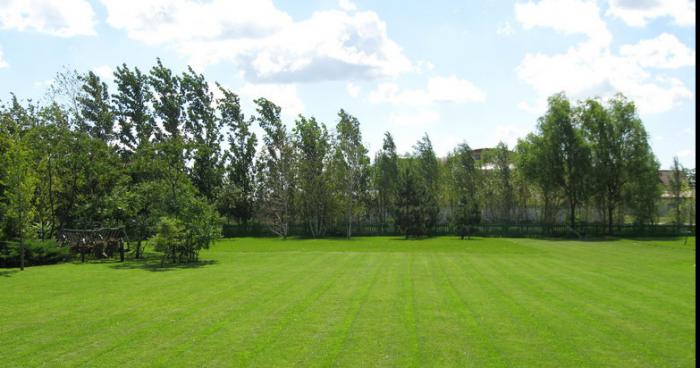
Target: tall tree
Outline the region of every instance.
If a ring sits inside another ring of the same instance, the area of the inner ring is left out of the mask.
[[[327,163],[329,159],[331,146],[326,126],[318,123],[314,117],[307,118],[300,115],[293,130],[293,142],[296,149],[296,173],[300,213],[310,232],[313,237],[323,236],[327,228],[331,203],[331,189],[329,183]]]
[[[539,124],[544,140],[548,142],[546,147],[554,150],[552,154],[558,173],[553,179],[561,188],[567,201],[569,209],[569,219],[571,228],[575,228],[576,210],[577,206],[585,200],[588,193],[586,185],[587,181],[587,176],[590,171],[590,150],[583,138],[582,132],[573,115],[573,109],[569,101],[563,93],[552,95],[548,100],[548,111],[542,118]]]
[[[537,193],[541,198],[542,208],[540,221],[547,226],[551,226],[555,221],[557,210],[561,196],[561,191],[555,180],[560,173],[559,169],[556,165],[556,158],[552,149],[548,149],[549,142],[544,139],[541,134],[530,133],[523,139],[519,139],[516,147],[517,155],[516,165],[519,172],[538,189]]]
[[[416,159],[411,156],[401,160],[397,185],[397,194],[393,217],[397,226],[407,239],[411,236],[421,236],[427,233],[426,225],[428,221],[427,217],[426,208],[422,202],[426,194],[425,187],[419,178],[419,172],[417,168]]]
[[[217,101],[221,121],[224,126],[228,127],[228,138],[229,148],[225,155],[227,165],[225,178],[226,184],[220,194],[218,202],[220,211],[235,218],[239,223],[246,223],[253,217],[255,186],[255,166],[254,162],[257,142],[256,134],[250,129],[254,120],[253,116],[247,121],[241,111],[239,97],[234,93],[224,88],[220,85],[217,85],[222,95]]]
[[[683,206],[683,196],[688,187],[687,183],[687,179],[685,176],[685,168],[681,165],[677,156],[673,156],[673,163],[671,167],[671,174],[669,186],[669,191],[672,197],[673,221],[675,225],[682,225],[684,214],[682,210]]]
[[[362,142],[362,137],[358,119],[342,110],[338,113],[339,121],[336,126],[335,155],[336,178],[340,181],[341,196],[345,211],[345,218],[347,229],[347,238],[350,239],[352,235],[352,227],[353,217],[359,209],[359,205],[365,193],[368,174],[369,163],[368,152]]]
[[[148,79],[153,95],[153,102],[154,116],[158,118],[166,134],[171,137],[179,137],[182,135],[181,128],[184,100],[180,90],[180,78],[162,64],[161,60],[157,58],[157,65],[152,68]],[[164,138],[159,136],[158,139]]]
[[[5,215],[7,219],[13,221],[15,233],[19,242],[20,254],[20,269],[24,271],[25,261],[25,249],[24,240],[28,233],[33,220],[33,212],[32,199],[38,179],[33,171],[29,148],[23,138],[16,134],[8,140],[8,146],[5,153],[4,162],[7,171],[4,174],[4,181],[6,201],[5,206]]]
[[[457,146],[453,152],[448,155],[448,162],[450,173],[449,181],[450,189],[451,221],[453,226],[458,232],[462,239],[470,234],[470,229],[472,225],[478,224],[481,218],[481,210],[478,195],[478,174],[470,147],[465,143]]]
[[[647,223],[654,222],[657,215],[657,203],[661,192],[661,188],[658,176],[659,164],[651,149],[648,140],[648,135],[638,114],[634,103],[621,94],[618,94],[608,101],[608,113],[614,127],[615,144],[618,148],[623,161],[621,173],[623,177],[622,197],[626,207],[631,209],[636,222],[641,223]],[[625,221],[620,214],[619,222]]]
[[[126,152],[133,153],[140,145],[150,143],[159,129],[155,124],[149,106],[153,97],[148,84],[148,76],[143,74],[136,66],[132,72],[125,63],[118,67],[114,74],[117,93],[112,95],[113,104],[119,128],[118,137]]]
[[[216,191],[221,187],[223,170],[220,147],[223,137],[221,133],[221,120],[216,116],[213,104],[214,98],[203,75],[197,73],[189,66],[187,71],[181,77],[181,88],[185,110],[185,118],[184,130],[192,144],[193,163],[190,175],[194,184],[202,195],[212,202]]]
[[[438,221],[440,209],[438,197],[439,193],[439,169],[437,157],[433,149],[432,144],[427,134],[426,134],[416,143],[414,155],[416,159],[417,168],[419,175],[419,180],[424,187],[425,196],[422,201],[422,205],[425,207],[426,219],[426,227],[429,235]]]
[[[280,118],[281,108],[265,98],[259,98],[255,100],[258,114],[257,121],[265,133],[263,137],[264,148],[259,159],[258,172],[260,188],[258,192],[261,208],[261,216],[269,224],[271,231],[281,237],[286,238],[289,233],[289,224],[292,213],[292,204],[294,184],[293,167],[293,147],[286,129]]]
[[[77,98],[80,111],[81,118],[78,123],[79,129],[93,137],[109,143],[113,138],[114,115],[110,103],[109,95],[106,83],[102,82],[94,72],[90,71],[86,75],[79,77],[82,82],[81,91]]]
[[[394,208],[397,197],[397,191],[399,171],[398,166],[398,157],[393,137],[389,132],[385,132],[382,148],[377,154],[374,167],[374,190],[377,194],[377,204],[380,222],[383,226],[387,224],[389,215],[394,212]]]
[[[499,222],[510,223],[512,219],[514,207],[514,190],[513,177],[511,167],[511,153],[506,144],[502,142],[499,142],[488,161],[493,165],[493,179],[491,182],[494,188],[494,199],[496,204]]]

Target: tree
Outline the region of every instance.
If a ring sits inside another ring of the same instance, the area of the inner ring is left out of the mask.
[[[622,197],[625,206],[630,209],[637,223],[653,223],[657,215],[657,203],[661,193],[661,188],[658,176],[659,164],[651,149],[648,140],[648,135],[638,114],[634,103],[621,94],[618,94],[609,100],[608,114],[614,128],[613,132],[615,152],[619,150],[619,154],[622,161],[621,169]],[[612,224],[612,212],[610,212],[609,224]],[[625,221],[621,217],[620,222]]]
[[[489,155],[485,161],[492,166],[489,174],[490,180],[486,185],[491,186],[493,191],[492,200],[495,204],[498,220],[505,223],[510,223],[512,219],[514,207],[514,188],[513,177],[511,167],[511,153],[506,144],[499,142],[493,152]]]
[[[551,154],[557,169],[557,174],[552,179],[560,186],[569,206],[569,219],[571,228],[575,228],[576,207],[585,200],[588,192],[586,186],[586,178],[590,170],[590,151],[583,138],[579,124],[575,121],[570,103],[564,94],[560,93],[552,96],[548,100],[549,107],[547,112],[540,121],[539,126],[544,138],[548,143],[546,147],[553,150]]]
[[[159,119],[162,126],[166,134],[170,137],[180,137],[182,133],[181,130],[181,116],[183,112],[184,99],[180,90],[180,78],[172,73],[171,69],[165,68],[158,57],[157,64],[150,71],[148,81],[153,94],[153,102],[154,116]],[[159,141],[163,139],[161,132],[157,132]]]
[[[555,165],[555,158],[553,154],[553,150],[546,147],[548,142],[543,139],[542,135],[530,133],[523,139],[519,139],[516,146],[517,156],[516,167],[526,180],[534,184],[538,191],[537,191],[542,200],[541,222],[547,226],[551,226],[554,223],[558,205],[558,201],[561,196],[561,192],[554,179],[559,175],[559,171]]]
[[[16,135],[7,141],[8,145],[5,152],[4,162],[6,169],[4,176],[5,195],[6,199],[5,208],[5,215],[8,220],[13,221],[15,232],[19,241],[20,253],[20,269],[24,271],[25,253],[24,240],[32,224],[33,214],[33,209],[31,201],[37,182],[37,178],[32,169],[30,153],[25,141],[18,135]]]
[[[465,143],[459,145],[453,152],[448,155],[448,164],[450,172],[450,201],[452,213],[451,220],[453,227],[457,230],[462,240],[467,235],[469,235],[471,226],[480,223],[481,211],[477,193],[478,193],[478,172],[475,166],[470,147]]]
[[[417,168],[420,182],[424,187],[424,191],[425,195],[422,200],[422,205],[426,214],[426,228],[429,234],[430,234],[437,223],[440,209],[438,200],[439,190],[439,172],[438,161],[427,133],[416,143],[414,155],[416,159]]]
[[[112,95],[112,100],[119,128],[118,138],[125,151],[133,153],[139,146],[150,143],[154,136],[159,130],[154,121],[149,106],[153,96],[149,88],[148,79],[136,66],[132,72],[125,63],[121,66],[118,66],[114,74],[117,93]]]
[[[334,161],[336,170],[335,174],[336,178],[340,182],[341,198],[345,211],[345,218],[347,229],[347,238],[350,239],[352,235],[352,223],[353,217],[359,209],[358,205],[365,193],[368,174],[369,162],[367,151],[362,142],[362,138],[358,119],[341,109],[338,115],[340,119],[336,126],[336,133]]]
[[[382,226],[386,225],[389,215],[395,212],[394,208],[397,198],[397,192],[399,171],[398,166],[398,157],[393,137],[389,132],[385,132],[382,148],[377,154],[375,159],[373,183],[374,183],[374,189],[377,194],[377,203],[380,221]]]
[[[395,222],[399,229],[407,239],[411,236],[421,236],[427,233],[426,225],[428,222],[426,208],[423,204],[423,199],[426,195],[425,190],[425,186],[420,182],[418,177],[419,173],[417,169],[415,159],[410,156],[402,160],[397,183],[397,195],[394,216]]]
[[[257,120],[264,132],[263,140],[264,148],[258,161],[258,176],[260,180],[258,193],[261,209],[260,214],[264,221],[268,223],[272,232],[283,238],[287,237],[289,233],[289,223],[291,216],[294,185],[293,168],[293,147],[286,129],[280,118],[281,108],[265,98],[259,98],[254,101],[257,106],[258,115]]]
[[[255,119],[251,117],[247,122],[241,111],[239,97],[234,93],[224,88],[220,85],[217,85],[222,95],[217,101],[221,121],[224,126],[228,127],[228,138],[229,148],[225,155],[225,160],[228,162],[225,175],[226,184],[222,189],[217,201],[221,212],[233,217],[240,223],[246,223],[253,217],[255,184],[255,166],[254,162],[257,142],[256,135],[250,128]]]
[[[86,75],[79,77],[82,82],[81,91],[77,98],[81,118],[78,122],[78,126],[79,130],[88,134],[93,137],[106,142],[110,142],[113,138],[114,115],[111,108],[109,95],[107,86],[94,72],[90,71]]]
[[[184,130],[187,134],[193,150],[193,162],[190,175],[194,184],[202,195],[210,201],[213,201],[216,191],[221,187],[223,170],[220,147],[223,137],[220,131],[222,122],[217,117],[213,106],[214,98],[203,75],[195,73],[192,68],[188,66],[188,71],[182,74],[180,85],[185,109],[185,118]]]
[[[331,204],[331,189],[329,183],[327,164],[329,160],[331,147],[326,126],[321,122],[320,126],[314,117],[309,118],[299,115],[293,130],[293,141],[296,151],[296,173],[300,213],[310,232],[313,237],[323,236],[326,231]]]
[[[671,168],[671,174],[669,186],[669,191],[672,196],[673,221],[675,225],[682,225],[684,214],[682,210],[683,204],[683,196],[688,187],[687,180],[685,176],[685,168],[681,165],[677,156],[674,156]]]

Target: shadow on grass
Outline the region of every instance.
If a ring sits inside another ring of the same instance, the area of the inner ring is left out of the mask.
[[[112,263],[109,267],[119,270],[126,270],[139,269],[154,272],[160,272],[173,271],[183,269],[192,269],[204,267],[218,263],[216,260],[202,260],[195,262],[178,264],[166,263],[161,266],[161,257],[157,255],[147,255],[140,259],[130,259],[123,262],[109,262]]]
[[[0,277],[9,277],[14,274],[18,272],[18,270],[1,270],[0,273]]]

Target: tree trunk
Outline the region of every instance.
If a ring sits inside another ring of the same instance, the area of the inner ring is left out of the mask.
[[[25,261],[25,251],[24,244],[21,234],[19,239],[20,243],[20,270],[24,271]]]
[[[611,206],[609,206],[608,209],[608,232],[611,236],[613,232],[613,214],[614,208]]]
[[[575,212],[576,204],[573,202],[571,202],[570,205],[570,225],[572,229],[575,229]]]

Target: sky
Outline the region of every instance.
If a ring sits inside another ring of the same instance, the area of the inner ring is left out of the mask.
[[[695,42],[695,1],[663,0],[418,1],[310,0],[306,1],[184,0],[0,0],[0,100],[8,101],[12,91],[21,99],[42,100],[56,73],[67,68],[85,72],[92,70],[111,84],[113,70],[123,63],[148,71],[158,59],[178,73],[189,66],[204,74],[214,88],[214,80],[240,95],[245,114],[254,114],[253,98],[266,97],[282,107],[284,121],[290,128],[298,114],[313,116],[333,128],[341,108],[360,119],[364,142],[374,154],[381,146],[384,131],[393,133],[400,153],[410,152],[415,142],[427,132],[438,155],[443,156],[464,141],[473,148],[492,147],[502,140],[512,148],[519,138],[534,130],[538,119],[546,110],[546,97],[563,90],[572,101],[596,96],[604,101],[619,91],[635,102],[650,137],[650,143],[663,168],[668,168],[676,155],[686,167],[695,167]]]

